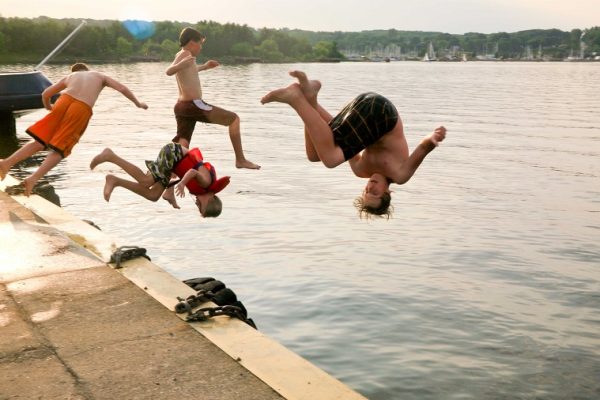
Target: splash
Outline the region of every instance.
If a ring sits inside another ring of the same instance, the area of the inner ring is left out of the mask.
[[[154,23],[152,22],[141,20],[127,20],[122,23],[124,27],[136,40],[142,40],[146,39],[150,37],[154,34],[156,29]]]

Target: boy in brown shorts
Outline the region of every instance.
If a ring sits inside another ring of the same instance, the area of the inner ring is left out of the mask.
[[[235,155],[237,168],[259,169],[260,166],[246,159],[242,147],[240,128],[240,120],[236,113],[208,104],[202,100],[202,91],[198,72],[218,67],[219,63],[212,59],[201,65],[196,65],[196,57],[201,51],[206,37],[193,28],[187,27],[182,30],[179,38],[181,49],[176,55],[174,60],[165,72],[169,76],[176,75],[179,92],[179,98],[174,108],[177,124],[177,133],[172,141],[180,143],[185,147],[189,148],[192,135],[197,121],[213,124],[217,124],[229,127],[229,134]]]

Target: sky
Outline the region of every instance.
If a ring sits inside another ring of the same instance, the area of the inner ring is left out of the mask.
[[[576,28],[582,29],[600,25],[600,0],[301,0],[214,0],[210,1],[194,0],[190,1],[174,0],[92,0],[0,0],[0,16],[32,18],[42,16],[57,18],[82,18],[119,20],[138,19],[153,21],[169,20],[193,23],[204,20],[245,25],[255,28],[279,28],[302,29],[314,31],[357,31],[377,29],[388,29],[441,32],[459,34],[470,32],[490,33],[501,32],[515,32],[520,30],[557,28],[566,31]]]

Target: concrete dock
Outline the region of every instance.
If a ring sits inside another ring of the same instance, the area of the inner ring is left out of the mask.
[[[109,263],[110,256],[119,245],[100,231],[40,197],[9,196],[3,189],[18,182],[9,176],[0,183],[0,399],[263,399],[350,400],[364,397],[299,356],[238,319],[220,316],[201,322],[186,323],[184,315],[173,312],[178,296],[185,297],[196,292],[145,258],[126,261],[120,270]]]

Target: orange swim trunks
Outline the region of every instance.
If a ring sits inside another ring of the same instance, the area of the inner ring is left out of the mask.
[[[66,94],[62,94],[54,105],[52,110],[43,118],[28,128],[26,132],[30,135],[37,141],[49,148],[61,154],[63,158],[68,156],[83,134],[93,113],[89,105]]]

